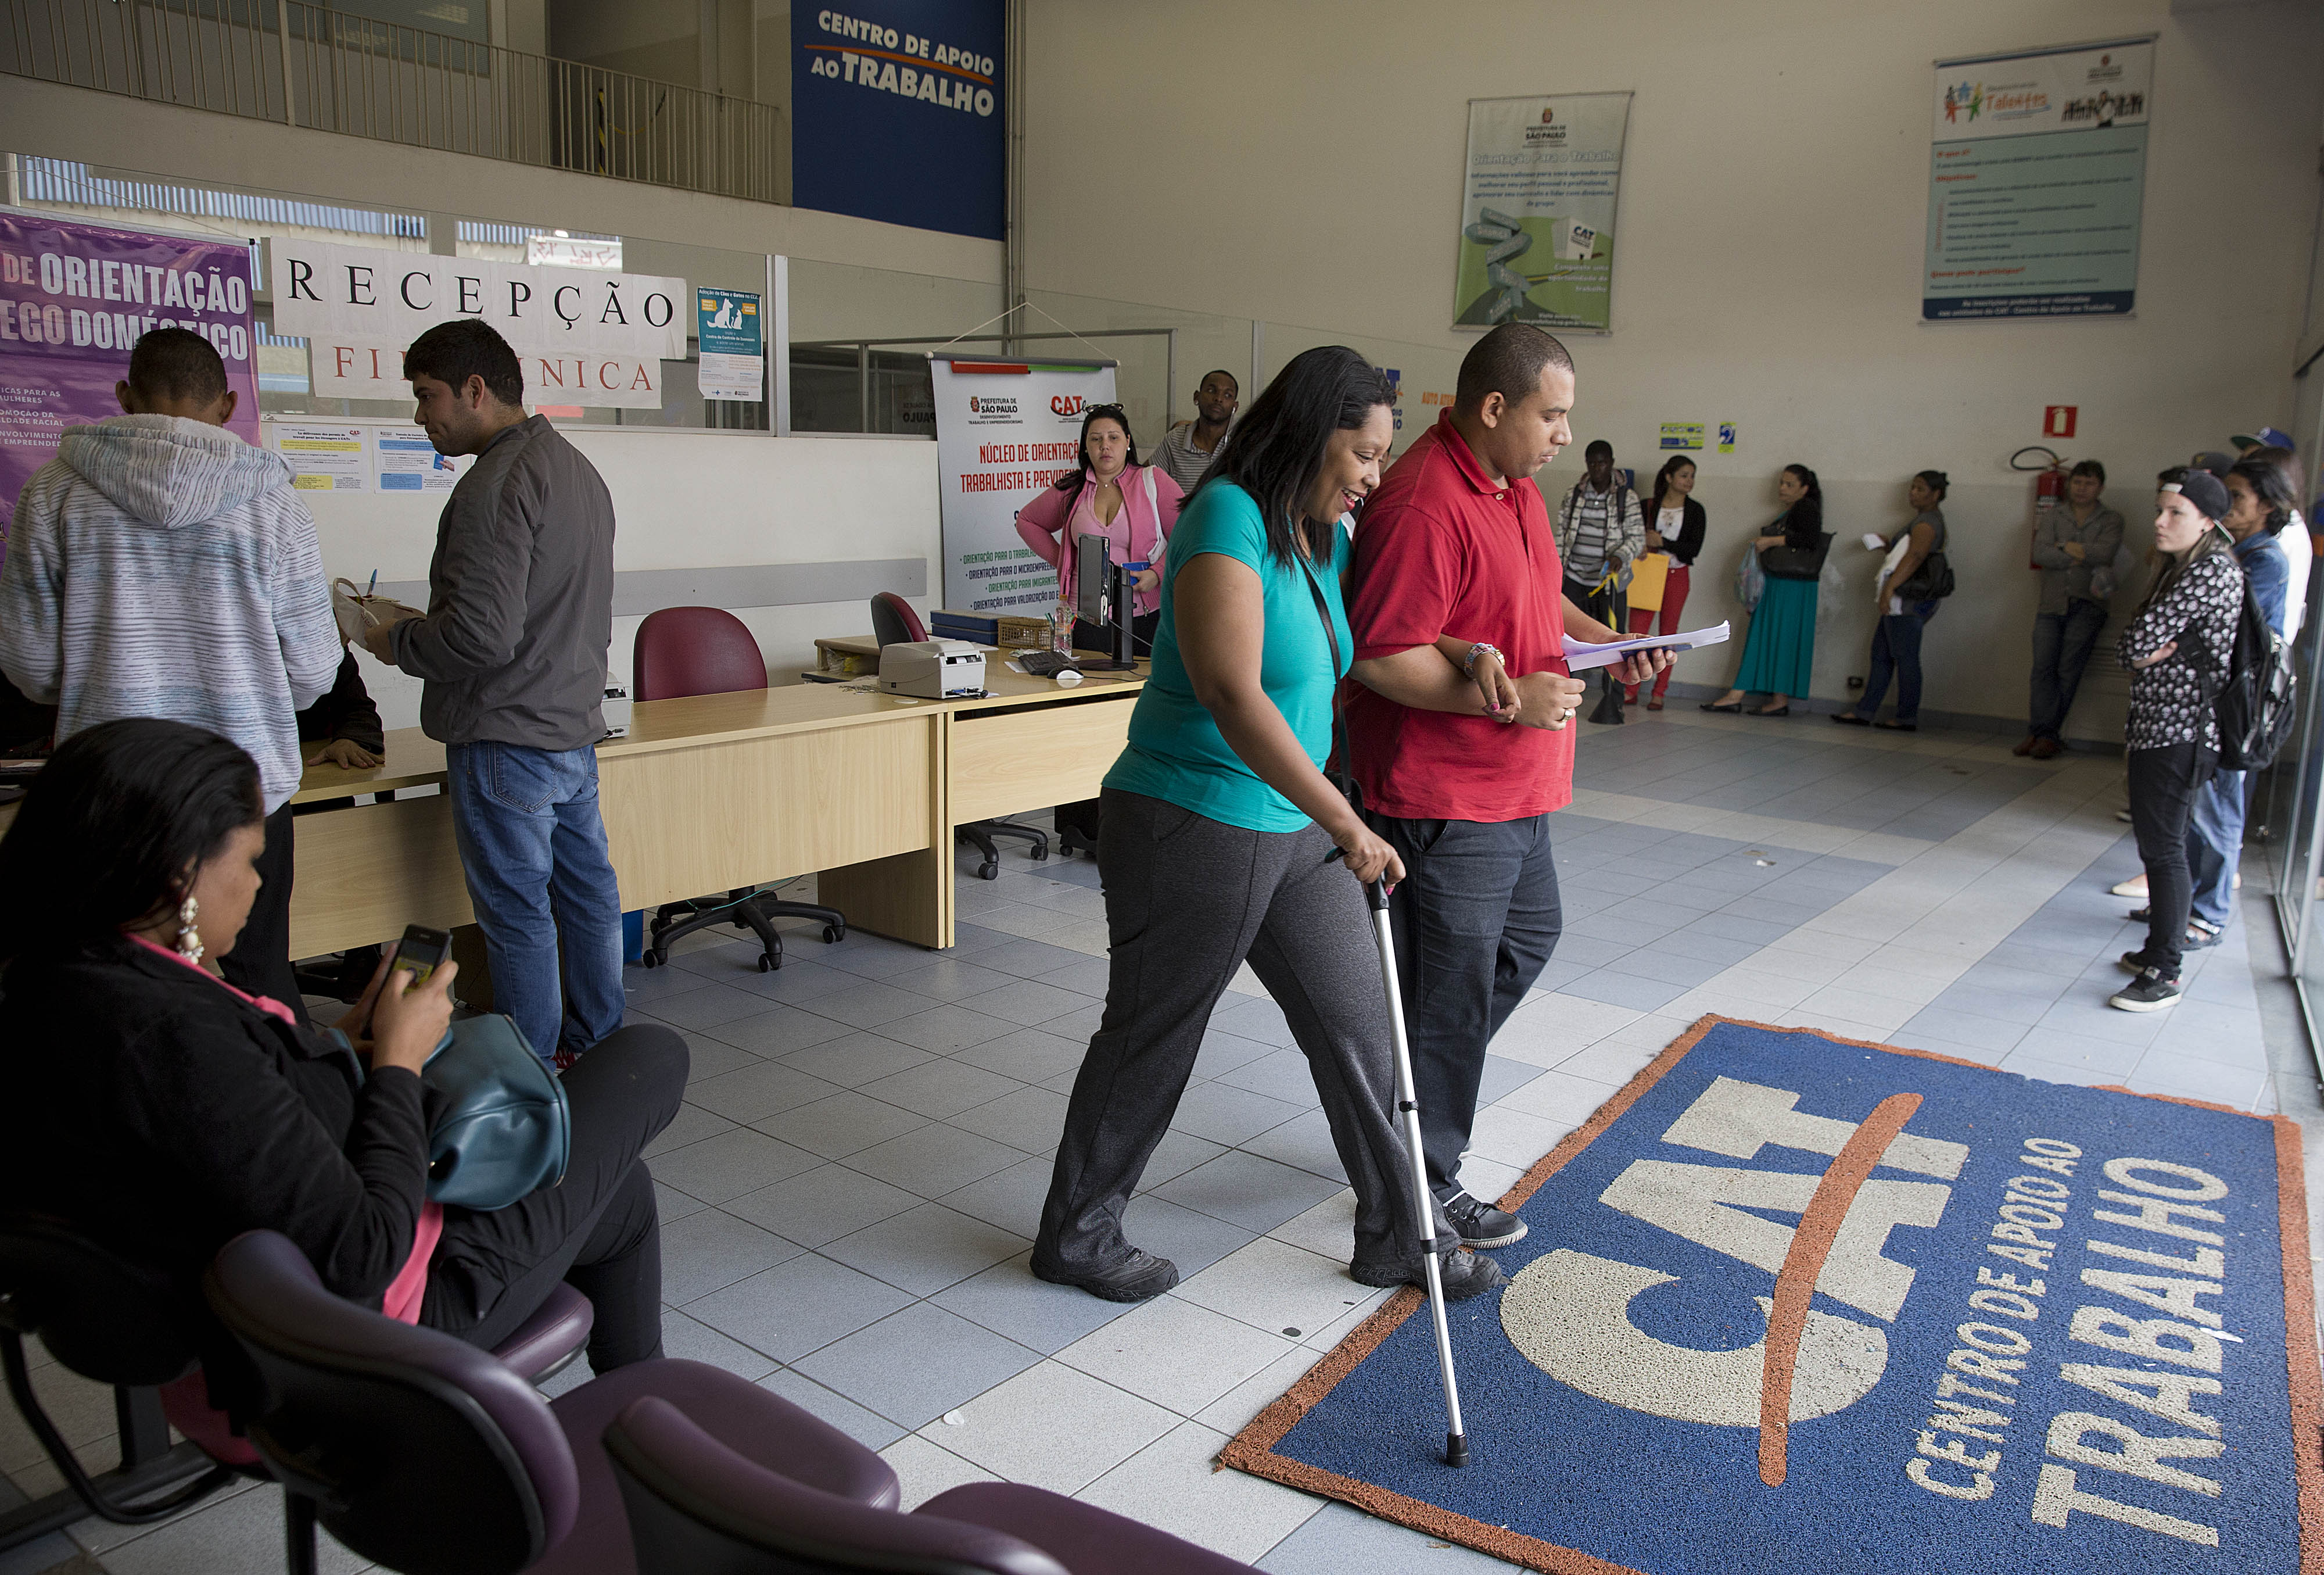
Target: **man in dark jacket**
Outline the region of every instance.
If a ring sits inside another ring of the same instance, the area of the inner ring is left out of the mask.
[[[595,468],[542,416],[524,416],[521,367],[512,347],[484,321],[462,319],[429,329],[404,354],[420,424],[439,453],[475,456],[440,516],[426,616],[374,628],[364,639],[374,655],[424,680],[421,727],[446,746],[454,829],[477,922],[484,935],[496,1006],[513,1018],[536,1052],[563,1066],[619,1026],[622,1016],[621,903],[598,804],[596,744],[604,735],[601,709],[611,635],[614,515],[608,491]]]

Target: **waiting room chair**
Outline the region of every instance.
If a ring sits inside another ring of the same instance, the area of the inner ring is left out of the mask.
[[[285,1489],[290,1575],[312,1575],[317,1523],[360,1556],[407,1575],[633,1575],[639,1568],[602,1438],[610,1421],[638,1398],[656,1395],[683,1408],[739,1458],[845,1501],[891,1508],[900,1498],[897,1479],[886,1464],[809,1413],[724,1370],[682,1359],[644,1361],[594,1379],[550,1402],[497,1357],[442,1332],[402,1324],[329,1293],[297,1246],[275,1232],[250,1231],[219,1252],[205,1279],[209,1304],[256,1367],[264,1395],[248,1433]]]
[[[24,1213],[0,1218],[0,1351],[12,1398],[68,1487],[0,1516],[0,1549],[37,1537],[92,1513],[115,1524],[137,1525],[165,1519],[239,1476],[262,1476],[256,1454],[224,1439],[215,1459],[191,1440],[171,1448],[160,1388],[197,1374],[197,1330],[207,1315],[180,1296],[167,1276],[113,1253],[61,1221]],[[65,1368],[115,1388],[115,1415],[123,1458],[116,1469],[90,1478],[32,1392],[22,1341],[35,1334]],[[580,1353],[593,1327],[594,1311],[586,1295],[560,1283],[537,1311],[493,1355],[530,1383],[546,1381]]]
[[[1036,1487],[1001,1483],[975,1483],[939,1494],[911,1513],[837,1494],[742,1456],[670,1401],[649,1396],[630,1402],[603,1435],[626,1510],[641,1571],[716,1571],[718,1575],[858,1575],[862,1572],[913,1572],[925,1575],[1247,1575],[1252,1568],[1111,1512]]]
[[[646,616],[638,630],[633,646],[632,696],[641,701],[767,689],[765,657],[747,626],[725,610],[704,606],[662,608]],[[723,898],[706,897],[664,904],[656,913],[642,961],[650,968],[667,962],[669,944],[696,931],[724,922],[755,932],[762,945],[760,971],[780,968],[784,944],[773,921],[783,916],[821,920],[826,944],[844,940],[847,926],[844,914],[831,907],[783,901],[739,887]]]
[[[141,1525],[168,1517],[234,1480],[234,1468],[214,1462],[191,1442],[171,1446],[159,1389],[195,1370],[194,1314],[165,1276],[136,1265],[54,1219],[16,1213],[0,1220],[0,1351],[8,1389],[23,1420],[68,1487],[0,1515],[0,1550],[19,1545],[92,1514],[116,1524]],[[91,1477],[61,1436],[32,1387],[23,1341],[36,1335],[65,1369],[113,1387],[121,1458],[116,1468]]]
[[[984,880],[996,880],[999,871],[998,851],[993,838],[1002,836],[1027,838],[1031,844],[1030,857],[1045,861],[1049,856],[1048,834],[1039,829],[1003,820],[989,820],[955,826],[956,838],[975,847],[983,857],[976,874]],[[916,611],[901,595],[894,592],[881,592],[870,598],[874,636],[879,645],[923,642],[930,638]]]

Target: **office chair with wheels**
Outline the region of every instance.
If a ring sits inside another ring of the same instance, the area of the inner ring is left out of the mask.
[[[1044,1489],[1005,1483],[978,1483],[942,1492],[909,1514],[838,1495],[744,1458],[670,1401],[649,1397],[632,1401],[604,1434],[641,1570],[716,1570],[724,1575],[866,1575],[875,1572],[954,1575],[1250,1575],[1250,1567],[1119,1515]]]
[[[204,1282],[210,1306],[255,1366],[263,1392],[249,1435],[284,1488],[290,1575],[312,1575],[318,1523],[359,1556],[408,1575],[634,1575],[639,1569],[602,1437],[609,1422],[639,1397],[658,1396],[681,1407],[756,1468],[806,1481],[840,1499],[890,1507],[899,1500],[899,1482],[884,1462],[818,1418],[726,1371],[687,1360],[643,1361],[596,1378],[550,1401],[492,1355],[440,1331],[404,1325],[329,1293],[296,1245],[275,1232],[254,1231],[230,1241],[215,1258]]]
[[[1021,837],[1030,841],[1029,856],[1036,860],[1046,860],[1049,855],[1048,834],[1038,829],[1002,820],[987,820],[955,825],[956,838],[973,845],[983,857],[976,874],[987,881],[998,878],[999,864],[994,837]],[[926,641],[929,636],[917,613],[903,597],[895,592],[881,592],[870,598],[875,641],[881,646]]]
[[[638,630],[633,647],[632,697],[641,701],[766,689],[767,676],[763,654],[746,625],[724,609],[703,607],[663,607],[647,616]],[[848,926],[844,914],[831,907],[783,901],[747,887],[732,890],[724,898],[706,897],[663,904],[656,912],[642,961],[650,968],[667,962],[669,944],[695,931],[724,922],[755,932],[761,944],[760,971],[780,968],[784,944],[773,921],[783,916],[820,920],[826,944],[844,940]]]

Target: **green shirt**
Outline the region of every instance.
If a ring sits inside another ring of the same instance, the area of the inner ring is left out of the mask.
[[[1244,563],[1259,574],[1264,596],[1264,637],[1259,681],[1313,762],[1320,768],[1331,751],[1333,696],[1353,648],[1339,587],[1353,551],[1346,533],[1334,531],[1331,565],[1320,574],[1304,563],[1282,564],[1270,555],[1259,506],[1241,487],[1223,482],[1204,486],[1178,519],[1169,537],[1151,672],[1130,718],[1127,746],[1104,780],[1103,785],[1162,800],[1231,825],[1267,832],[1295,832],[1310,823],[1306,814],[1258,777],[1225,741],[1210,712],[1196,699],[1181,658],[1175,625],[1175,582],[1178,570],[1198,555],[1215,552]],[[1338,642],[1338,664],[1315,602],[1319,588]]]

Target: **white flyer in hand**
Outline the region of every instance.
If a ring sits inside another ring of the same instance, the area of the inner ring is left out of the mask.
[[[1723,621],[1718,625],[1695,631],[1660,635],[1650,635],[1602,644],[1593,644],[1565,637],[1563,649],[1570,673],[1606,667],[1634,653],[1659,650],[1683,651],[1724,643],[1729,638],[1729,625]]]

